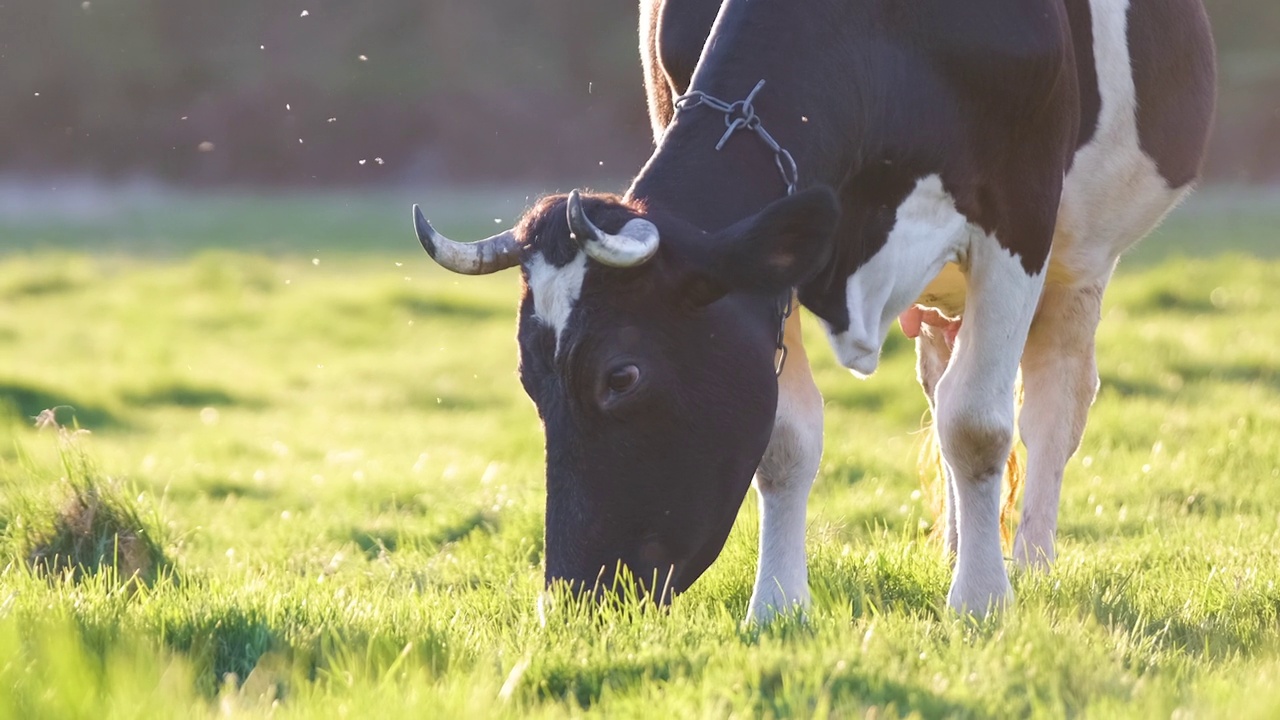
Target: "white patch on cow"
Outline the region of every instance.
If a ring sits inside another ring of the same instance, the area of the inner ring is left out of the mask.
[[[755,477],[760,517],[759,559],[747,621],[766,622],[775,615],[808,606],[810,598],[805,547],[806,510],[809,493],[820,464],[823,442],[823,401],[812,375],[800,334],[800,316],[797,312],[788,319],[785,339],[789,352],[778,383],[778,401],[773,432]]]
[[[1097,130],[1089,143],[1077,151],[1071,171],[1066,176],[1049,271],[1049,282],[1084,286],[1108,279],[1118,256],[1141,239],[1186,195],[1190,188],[1171,189],[1162,178],[1154,161],[1141,150],[1136,120],[1136,95],[1127,40],[1127,12],[1130,0],[1092,0],[1094,50],[1101,104]]]
[[[994,235],[975,236],[967,250],[968,297],[953,356],[936,389],[937,431],[954,496],[958,538],[956,570],[948,601],[953,609],[980,613],[999,608],[1011,599],[1012,592],[1002,558],[999,527],[1001,479],[1014,436],[1014,388],[1021,355],[1044,282],[1044,274],[1027,275],[1019,256],[1002,247]]]
[[[953,197],[946,192],[938,175],[934,174],[919,179],[914,188],[897,209],[895,223],[884,245],[871,259],[848,278],[846,292],[849,326],[844,332],[834,332],[827,326],[829,338],[839,362],[861,376],[870,375],[877,367],[881,347],[894,319],[912,304],[949,263],[958,263],[974,231],[966,219],[957,209]]]
[[[554,332],[556,340],[556,351],[558,355],[561,336],[580,295],[586,271],[587,259],[586,254],[578,253],[571,262],[562,267],[557,267],[547,261],[541,253],[537,253],[525,264],[528,288],[533,297],[535,317]]]

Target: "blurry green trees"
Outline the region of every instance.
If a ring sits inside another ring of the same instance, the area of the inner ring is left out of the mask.
[[[486,181],[630,175],[645,158],[649,143],[637,54],[635,0],[505,0],[381,0],[371,3],[328,0],[10,0],[0,3],[0,173],[94,173],[110,177],[139,174],[189,182],[351,183],[386,181]],[[1211,172],[1217,179],[1280,180],[1280,4],[1272,0],[1208,0],[1220,45],[1223,92]]]

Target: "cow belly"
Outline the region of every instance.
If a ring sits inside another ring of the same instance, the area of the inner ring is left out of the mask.
[[[947,263],[940,272],[927,286],[917,300],[915,304],[933,309],[948,317],[958,317],[963,313],[966,295],[966,282],[964,274],[956,263]]]

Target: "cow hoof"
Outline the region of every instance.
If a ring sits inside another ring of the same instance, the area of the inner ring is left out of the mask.
[[[963,616],[982,618],[1005,613],[1012,604],[1014,597],[1012,588],[1007,579],[1003,579],[1002,583],[992,587],[983,588],[976,585],[965,586],[958,582],[953,584],[948,596],[948,605],[954,611]]]
[[[1018,569],[1048,572],[1055,559],[1055,550],[1052,538],[1047,542],[1038,542],[1030,538],[1029,534],[1020,531],[1015,540],[1013,557]]]
[[[803,619],[804,615],[810,604],[810,596],[807,589],[802,593],[794,593],[789,597],[778,591],[765,598],[753,597],[750,603],[745,625],[749,626],[756,625],[760,626],[767,625],[780,618],[797,616]]]
[[[1048,572],[1053,564],[1053,550],[1026,545],[1018,544],[1015,548],[1013,558],[1018,569],[1026,571]]]

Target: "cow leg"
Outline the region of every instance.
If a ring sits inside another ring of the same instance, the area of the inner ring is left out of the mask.
[[[1055,559],[1055,538],[1061,486],[1065,464],[1078,448],[1098,386],[1094,336],[1099,322],[1105,280],[1085,287],[1069,287],[1053,284],[1046,287],[1022,357],[1024,402],[1019,421],[1022,440],[1027,449],[1027,468],[1023,512],[1014,547],[1014,558],[1019,565],[1045,568]]]
[[[937,426],[944,462],[953,480],[958,537],[956,569],[947,603],[955,610],[983,614],[1003,607],[1013,596],[1001,552],[1000,519],[1001,480],[1014,437],[1014,390],[1021,353],[1044,281],[1043,271],[1028,275],[1019,257],[1002,248],[994,238],[975,231],[968,253],[968,298],[953,357],[937,386]]]
[[[778,403],[773,433],[755,478],[760,514],[759,560],[747,621],[768,621],[776,614],[809,604],[805,542],[807,499],[819,466],[823,443],[823,411],[822,398],[813,378],[801,338],[799,312],[794,312],[788,320],[784,332],[788,352],[778,386]]]
[[[937,384],[947,367],[951,356],[951,349],[945,341],[943,329],[922,325],[916,339],[917,361],[917,379],[926,397],[930,411],[930,416],[936,421],[938,414],[936,395]],[[958,541],[958,527],[956,521],[954,483],[944,464],[940,471],[944,479],[945,503],[945,512],[944,516],[945,532],[943,539],[948,556],[954,557]]]

